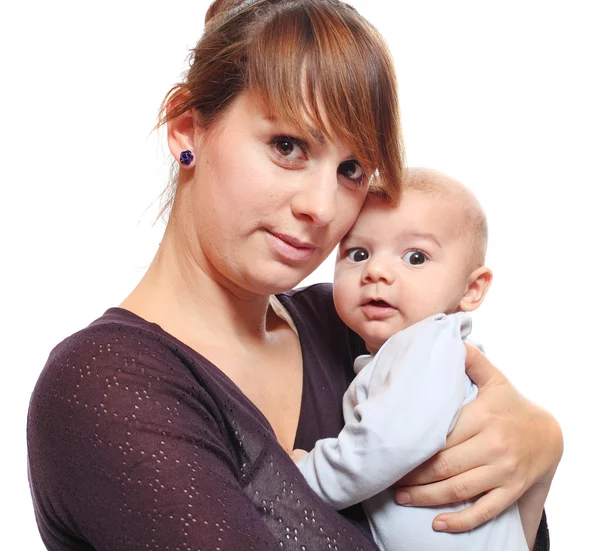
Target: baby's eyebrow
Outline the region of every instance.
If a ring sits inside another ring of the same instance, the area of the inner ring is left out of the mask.
[[[407,236],[421,238],[429,240],[436,244],[438,247],[442,248],[442,246],[440,242],[435,235],[435,234],[428,232],[413,231],[407,233]]]
[[[348,232],[340,241],[339,245],[341,246],[351,239],[355,240],[359,239],[360,241],[361,237],[360,236],[356,236],[354,233],[350,232]],[[365,240],[363,239],[362,239],[363,241]]]

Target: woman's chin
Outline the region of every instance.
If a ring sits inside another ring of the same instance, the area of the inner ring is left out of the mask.
[[[287,291],[296,287],[315,270],[318,264],[314,262],[308,262],[301,265],[289,265],[278,262],[274,263],[270,263],[262,270],[256,274],[256,283],[269,290],[266,294],[275,294]]]
[[[272,295],[281,293],[291,290],[310,274],[310,271],[300,273],[296,270],[270,270],[267,268],[260,273],[247,274],[242,285],[247,291],[259,295]]]

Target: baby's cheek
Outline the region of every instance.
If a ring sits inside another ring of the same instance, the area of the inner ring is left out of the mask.
[[[335,308],[342,319],[347,325],[350,325],[351,312],[356,305],[358,298],[358,289],[354,287],[348,279],[342,276],[335,277],[333,288],[333,296]]]

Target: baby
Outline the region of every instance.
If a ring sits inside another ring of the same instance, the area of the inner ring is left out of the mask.
[[[463,405],[476,397],[477,389],[464,372],[466,351],[462,341],[470,334],[471,322],[467,312],[475,310],[483,301],[492,280],[491,270],[484,265],[487,242],[486,218],[475,196],[457,181],[430,169],[413,168],[408,171],[402,197],[398,203],[374,197],[368,199],[356,223],[340,244],[334,279],[334,302],[341,319],[364,339],[370,354],[356,358],[354,368],[357,375],[344,396],[343,409],[345,426],[338,437],[317,441],[315,448],[296,463],[315,492],[337,510],[362,501],[378,546],[384,551],[524,551],[528,549],[516,504],[475,530],[457,534],[433,531],[432,520],[441,512],[459,510],[471,504],[467,501],[442,508],[402,507],[396,504],[389,486],[442,449]]]

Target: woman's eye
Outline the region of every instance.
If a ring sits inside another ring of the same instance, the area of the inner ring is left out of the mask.
[[[404,254],[402,260],[407,263],[415,266],[424,264],[428,259],[426,255],[423,251],[417,250],[411,250]]]
[[[288,160],[295,160],[300,159],[306,155],[306,148],[300,139],[289,136],[277,136],[270,141],[280,155]]]
[[[348,250],[346,254],[349,259],[353,262],[361,262],[367,260],[369,257],[369,253],[365,249],[361,248],[354,248]]]
[[[365,174],[361,166],[358,161],[354,160],[350,160],[344,162],[339,165],[338,172],[344,177],[357,182],[361,182],[364,178]]]

